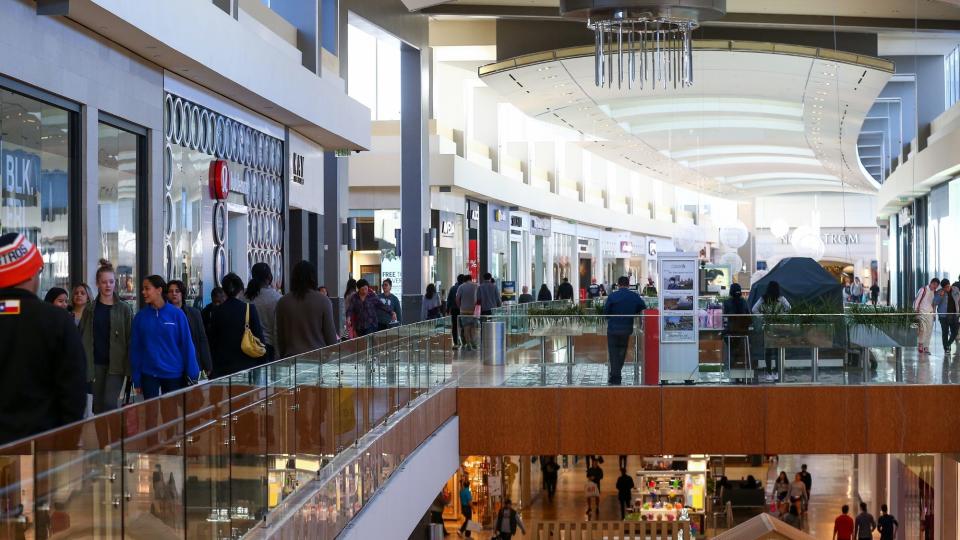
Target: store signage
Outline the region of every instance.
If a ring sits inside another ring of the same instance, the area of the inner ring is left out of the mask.
[[[2,167],[3,179],[2,188],[3,206],[7,207],[20,206],[38,206],[38,192],[41,169],[39,156],[19,150],[2,152]]]
[[[504,214],[502,210],[500,209],[495,209],[494,212],[494,221],[499,222],[497,223],[504,221]]]
[[[633,249],[632,243],[629,241],[621,241],[620,244],[620,252],[623,253],[628,254],[632,253]]]
[[[453,221],[442,221],[440,225],[440,236],[451,237],[454,235],[454,225]]]
[[[470,220],[473,221],[479,221],[480,217],[480,212],[478,208],[474,208],[470,210]]]
[[[523,220],[521,216],[511,216],[510,220],[511,222],[511,226],[513,227],[522,228],[523,224]]]
[[[589,253],[589,241],[584,239],[578,239],[578,249],[579,253]]]
[[[657,241],[651,238],[648,242],[648,247],[647,252],[649,256],[653,257],[657,256]]]
[[[551,219],[546,217],[531,216],[530,221],[530,232],[535,235],[540,236],[550,236],[552,223]]]
[[[230,190],[230,171],[226,160],[212,160],[209,166],[208,179],[211,197],[216,200],[222,200],[227,198]]]
[[[827,233],[822,235],[824,243],[828,245],[860,245],[860,234],[848,234],[842,233],[838,234],[834,233]]]
[[[293,152],[292,157],[291,178],[293,182],[303,185],[304,183],[304,169],[305,159],[303,155]]]

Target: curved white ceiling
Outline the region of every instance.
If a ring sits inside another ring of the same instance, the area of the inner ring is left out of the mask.
[[[889,65],[843,53],[785,46],[790,53],[776,52],[777,45],[735,42],[736,50],[727,42],[695,42],[693,88],[655,88],[596,88],[594,81],[594,59],[586,50],[559,51],[526,57],[481,68],[481,79],[530,116],[577,130],[584,135],[583,147],[610,160],[660,180],[727,197],[743,197],[775,193],[814,191],[850,191],[872,193],[879,187],[859,163],[856,144],[862,121],[890,76]]]

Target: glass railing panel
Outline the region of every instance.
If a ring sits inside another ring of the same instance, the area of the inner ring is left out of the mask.
[[[123,434],[123,491],[122,495],[123,523],[125,531],[143,531],[153,538],[183,538],[185,533],[184,497],[185,475],[184,420],[184,394],[180,392],[132,405],[122,409],[120,427]]]
[[[266,368],[262,367],[229,376],[231,464],[230,491],[231,536],[240,537],[255,526],[265,516],[268,506],[267,484],[264,480],[268,477],[267,428],[267,403]]]
[[[39,505],[35,496],[34,471],[35,462],[32,441],[13,443],[0,447],[0,469],[3,473],[0,478],[0,507],[13,510],[0,519],[0,538],[15,538],[24,537],[28,529],[37,525],[38,519],[49,524],[52,519],[52,513],[58,510],[46,501],[40,501]]]
[[[446,318],[428,322],[429,339],[428,378],[428,383],[431,388],[435,388],[444,384],[448,376],[448,364],[449,360],[452,356],[451,345],[449,335],[446,331]]]
[[[358,360],[361,352],[360,343],[364,338],[359,338],[340,343],[337,361],[338,369],[338,378],[337,407],[338,413],[336,435],[338,449],[346,448],[354,444],[360,432],[363,420],[363,411],[360,405],[358,382],[361,376]]]
[[[398,371],[396,346],[399,341],[399,328],[392,328],[377,333],[371,336],[371,356],[367,368],[367,384],[371,396],[369,413],[371,425],[379,425],[398,408],[397,399]]]
[[[231,473],[230,432],[230,386],[226,381],[217,380],[189,388],[184,394],[185,412],[184,426],[185,434],[185,481],[183,493],[186,521],[186,535],[187,539],[228,538],[230,534],[230,477]]]
[[[296,357],[276,361],[262,368],[265,372],[267,400],[266,417],[268,480],[268,510],[276,507],[292,494],[307,476],[306,471],[300,475],[296,457],[297,399],[296,393],[297,383],[297,364]]]

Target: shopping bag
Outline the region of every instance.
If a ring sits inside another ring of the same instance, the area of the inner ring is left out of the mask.
[[[471,531],[478,531],[478,532],[483,530],[481,525],[477,522],[472,520],[468,520],[466,526],[466,530]]]

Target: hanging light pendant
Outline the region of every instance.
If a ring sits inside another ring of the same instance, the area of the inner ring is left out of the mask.
[[[718,19],[725,14],[726,0],[560,0],[560,12],[565,17],[585,20],[588,27],[594,31],[595,59],[595,82],[598,87],[623,88],[624,84],[631,90],[636,83],[641,88],[680,88],[693,86],[692,32],[702,21]]]

